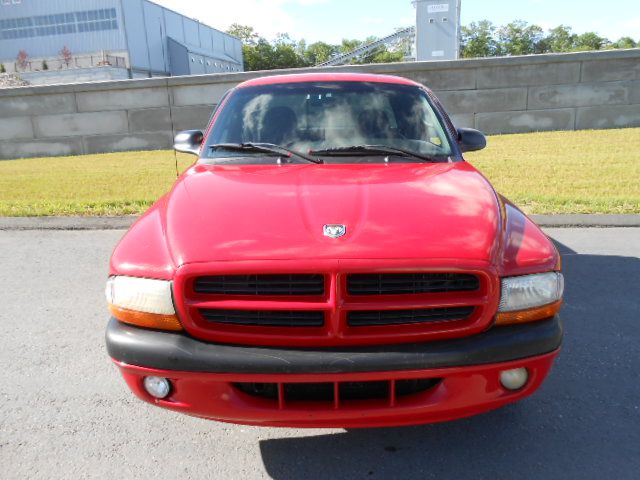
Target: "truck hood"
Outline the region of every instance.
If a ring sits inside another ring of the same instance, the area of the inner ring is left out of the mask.
[[[169,251],[176,266],[197,262],[255,260],[336,259],[450,258],[490,263],[496,250],[500,217],[497,196],[488,181],[466,162],[415,164],[236,165],[232,166],[195,165],[185,172],[163,203],[163,223]],[[341,238],[329,238],[322,233],[324,224],[343,224],[347,231]]]

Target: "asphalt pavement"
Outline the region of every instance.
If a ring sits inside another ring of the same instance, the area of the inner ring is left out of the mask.
[[[441,424],[400,428],[354,430],[265,428],[230,425],[193,418],[153,407],[134,398],[105,352],[104,333],[107,317],[103,292],[109,254],[123,230],[58,231],[54,230],[0,231],[0,479],[48,478],[136,478],[305,479],[519,479],[640,479],[640,228],[546,229],[562,251],[567,285],[562,317],[565,323],[565,343],[549,379],[535,395],[519,403],[477,417]]]

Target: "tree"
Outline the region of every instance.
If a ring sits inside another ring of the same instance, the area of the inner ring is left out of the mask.
[[[315,42],[307,47],[304,51],[303,57],[306,63],[310,66],[325,62],[329,60],[338,53],[338,48],[334,45],[323,42]]]
[[[559,26],[549,30],[548,34],[543,40],[546,46],[545,52],[559,53],[560,52],[571,52],[575,47],[577,35],[573,34],[571,28],[560,24]]]
[[[47,70],[49,69],[48,64],[45,59],[44,61],[43,59],[42,64],[42,70],[45,71],[43,70]]]
[[[467,26],[463,26],[461,30],[461,56],[464,58],[487,57],[497,55],[498,47],[495,37],[496,28],[489,20],[483,20],[477,23],[473,22]]]
[[[640,47],[631,37],[623,37],[614,44],[592,32],[575,35],[570,27],[561,25],[549,30],[546,36],[540,26],[520,20],[498,27],[487,19],[461,27],[461,57],[466,58],[564,52],[587,50],[598,50],[604,48],[629,48]],[[232,24],[226,32],[241,39],[245,66],[246,71],[302,67],[315,65],[328,61],[334,56],[350,52],[362,45],[375,41],[377,37],[368,37],[364,42],[358,39],[343,39],[340,44],[334,45],[324,42],[316,42],[309,45],[303,40],[294,40],[287,34],[279,34],[271,42],[260,36],[253,27],[239,24]],[[402,62],[411,49],[413,39],[405,38],[390,45],[381,45],[365,54],[350,60],[350,64],[360,64]]]
[[[409,57],[413,55],[414,45],[415,36],[411,36],[402,38],[394,42],[390,48],[390,52],[401,52],[403,55],[402,61],[405,57]],[[406,30],[406,27],[396,27],[395,30],[396,33],[402,30]]]
[[[521,20],[516,20],[498,29],[499,51],[499,55],[526,55],[540,53],[541,47],[541,41],[543,38],[543,32],[542,28],[536,25],[530,25],[526,22]]]
[[[613,48],[620,49],[636,48],[636,47],[640,46],[640,43],[636,43],[631,37],[626,36],[621,38],[616,42],[612,44]]]
[[[341,45],[338,46],[339,53],[342,54],[347,53],[353,50],[362,44],[363,42],[359,40],[355,39],[343,39]]]
[[[349,52],[363,44],[377,40],[377,37],[370,37],[363,42],[357,39],[345,39],[338,45],[333,45],[323,42],[316,42],[308,46],[304,40],[295,40],[285,33],[278,34],[274,40],[270,42],[258,34],[253,27],[239,24],[232,24],[226,32],[241,39],[245,70],[249,71],[304,67],[316,65],[327,61],[336,55]],[[374,63],[403,61],[407,48],[407,41],[402,41],[391,47],[382,45],[359,58],[352,60],[352,63]]]
[[[63,63],[68,67],[66,68],[68,68],[72,60],[72,53],[69,48],[65,45],[60,51],[59,54]]]
[[[28,53],[24,50],[20,50],[17,55],[16,60],[17,67],[25,71],[29,63],[28,58]]]
[[[259,40],[260,40],[260,36],[256,33],[254,28],[250,26],[233,23],[225,32],[238,38],[242,41],[243,45],[256,46]]]
[[[305,58],[305,53],[307,49],[307,45],[305,40],[303,39],[302,39],[294,43],[294,48],[296,52],[297,55],[304,60],[305,65],[308,63]]]
[[[402,61],[404,58],[404,51],[390,51],[386,45],[380,45],[358,58],[354,59],[353,63],[360,64],[385,63],[390,63]],[[360,45],[374,42],[379,39],[373,36],[367,38],[365,42],[361,42]]]
[[[272,46],[264,39],[260,39],[255,45],[243,45],[243,53],[245,70],[248,71],[264,70],[274,68],[271,64],[271,60],[274,55]]]
[[[261,37],[255,46],[245,45],[243,49],[245,68],[248,71],[278,69],[304,67],[305,63],[304,59],[297,54],[294,45],[281,41],[272,45],[266,40]]]
[[[390,63],[403,62],[405,55],[405,53],[401,51],[391,51],[385,47],[383,46],[377,48],[372,56],[368,57],[368,61],[365,63]]]
[[[294,45],[289,43],[276,43],[274,49],[274,68],[278,69],[291,68],[298,68],[306,66],[303,58],[297,53]]]
[[[302,55],[299,55],[300,45],[293,41],[288,34],[279,34],[273,44],[261,37],[256,33],[253,27],[237,24],[232,24],[226,32],[241,39],[244,60],[245,70],[251,71],[302,67],[307,65]]]
[[[598,50],[602,49],[605,44],[610,42],[605,38],[601,37],[594,32],[586,32],[576,37],[575,45],[574,50],[583,51],[594,50]]]
[[[6,73],[6,69],[3,63],[0,63],[0,73]]]

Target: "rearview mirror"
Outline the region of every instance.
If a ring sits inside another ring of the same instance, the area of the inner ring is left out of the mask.
[[[458,134],[458,142],[462,151],[463,152],[476,151],[485,148],[486,144],[486,139],[485,135],[481,132],[477,130],[469,128],[460,128],[457,130]]]
[[[177,133],[174,139],[174,150],[181,152],[199,155],[200,148],[204,137],[203,132],[199,130],[185,130]]]

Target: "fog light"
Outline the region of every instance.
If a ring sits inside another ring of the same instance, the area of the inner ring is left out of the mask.
[[[526,383],[528,379],[528,372],[526,368],[518,368],[514,369],[506,370],[500,372],[500,381],[503,387],[508,390],[517,390],[523,387]]]
[[[143,382],[146,390],[150,395],[156,398],[160,399],[165,398],[170,393],[171,385],[168,379],[160,377],[151,376],[149,377],[145,377]]]

